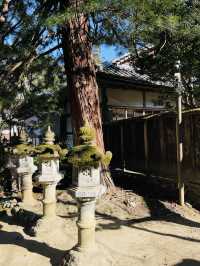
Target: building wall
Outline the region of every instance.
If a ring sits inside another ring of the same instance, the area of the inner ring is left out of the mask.
[[[160,93],[152,92],[146,92],[146,107],[163,107],[164,105],[162,101],[160,99],[161,95]]]
[[[143,97],[143,92],[138,90],[129,90],[119,89],[107,88],[108,105],[117,106],[143,107],[144,106]],[[145,94],[146,102],[146,107],[164,107],[164,105],[160,103],[159,102],[159,101],[161,94],[156,92],[147,92],[146,90]]]

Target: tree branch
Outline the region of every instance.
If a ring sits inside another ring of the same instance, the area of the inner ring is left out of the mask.
[[[62,47],[62,46],[63,45],[59,44],[50,49],[40,54],[39,54],[37,58],[40,57],[47,55],[56,50]]]

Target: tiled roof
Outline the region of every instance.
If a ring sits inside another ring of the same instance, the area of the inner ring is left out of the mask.
[[[125,80],[140,85],[160,87],[166,87],[171,88],[173,87],[171,83],[168,83],[159,81],[153,81],[146,75],[142,75],[138,73],[137,74],[133,67],[125,66],[120,66],[113,64],[103,64],[103,66],[101,70],[99,72],[104,74],[109,75],[115,78],[123,78],[124,82]]]

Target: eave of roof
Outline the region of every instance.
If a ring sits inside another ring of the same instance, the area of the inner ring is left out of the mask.
[[[98,71],[97,74],[97,81],[100,86],[105,87],[110,87],[115,88],[126,89],[150,91],[156,91],[170,93],[174,93],[174,88],[167,86],[155,84],[146,80],[136,79],[132,77],[130,77],[114,74],[108,73],[104,71]]]

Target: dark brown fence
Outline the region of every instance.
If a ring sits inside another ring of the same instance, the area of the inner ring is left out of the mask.
[[[117,121],[104,125],[104,134],[106,149],[112,151],[113,155],[113,159],[111,165],[112,168],[119,168],[139,172],[147,173],[153,175],[166,177],[176,181],[177,176],[176,171],[177,160],[176,159],[176,114],[171,112],[139,118],[133,118]],[[196,110],[191,110],[183,113],[183,123],[181,131],[181,136],[183,140],[183,152],[182,177],[186,183],[196,190],[196,185],[200,195],[200,109]]]

